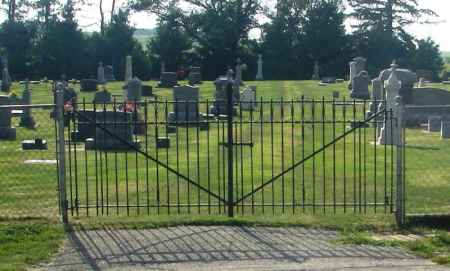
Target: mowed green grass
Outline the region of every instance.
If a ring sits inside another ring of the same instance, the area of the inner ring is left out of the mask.
[[[309,213],[327,214],[338,213],[375,213],[375,208],[370,204],[392,202],[395,191],[393,181],[395,150],[373,144],[376,139],[373,128],[366,128],[351,134],[315,157],[238,204],[236,213],[245,215]],[[84,151],[84,144],[78,143],[66,147],[66,152],[71,158],[68,173],[68,195],[74,215],[87,216],[86,206],[97,207],[89,210],[89,215],[140,214],[224,214],[223,202],[198,189],[175,174],[147,159],[142,154]],[[246,83],[258,87],[258,96],[267,101],[273,101],[307,98],[317,100],[314,110],[315,127],[309,124],[290,123],[292,111],[295,121],[301,121],[301,108],[298,103],[285,103],[283,107],[285,124],[263,124],[262,130],[258,122],[261,118],[257,110],[251,117],[249,112],[243,112],[243,120],[252,118],[255,123],[239,125],[240,117],[235,118],[235,140],[242,142],[254,142],[254,147],[235,148],[235,200],[239,198],[299,161],[333,139],[349,129],[346,125],[319,124],[324,110],[326,120],[333,120],[333,107],[331,103],[322,107],[321,98],[331,99],[332,91],[339,91],[342,98],[349,99],[346,83],[322,87],[313,81],[266,81]],[[2,182],[5,188],[0,191],[1,217],[55,217],[57,213],[57,196],[56,165],[34,165],[24,164],[24,160],[39,159],[55,159],[54,123],[49,117],[49,111],[36,109],[33,113],[39,125],[36,131],[18,127],[18,139],[14,141],[2,141],[1,146],[4,154],[0,159]],[[211,123],[209,131],[199,131],[195,128],[179,128],[178,134],[171,134],[171,149],[155,150],[155,125],[149,125],[148,137],[139,136],[143,150],[153,157],[224,199],[226,195],[225,150],[218,144],[226,140],[223,123]],[[429,134],[417,129],[407,129],[407,209],[408,213],[435,212],[448,212],[450,206],[447,164],[450,158],[448,141],[441,140],[438,134]],[[42,137],[49,141],[49,151],[21,151],[20,140]],[[52,95],[49,85],[33,85],[33,103],[52,103]],[[201,99],[205,101],[213,98],[214,86],[212,82],[206,82],[200,86]],[[172,99],[170,89],[154,89],[159,100]],[[113,94],[120,95],[122,82],[115,82],[106,86]],[[281,108],[277,102],[273,102],[273,119],[281,119]],[[264,105],[262,118],[265,122],[271,118],[270,103]],[[310,103],[305,105],[305,120],[312,119],[313,109]],[[84,98],[88,104],[92,101],[93,93],[80,93],[80,102]],[[165,106],[163,102],[157,113],[159,121],[165,119]],[[365,104],[357,106],[356,119],[362,120]],[[335,105],[336,120],[343,120],[343,108]],[[155,119],[155,109],[150,104],[147,118],[150,122]],[[392,205],[377,207],[376,213],[389,213]],[[352,111],[347,107],[346,120],[353,119]],[[159,136],[165,135],[165,128],[160,126],[158,130]],[[14,85],[14,92],[20,95],[20,86]],[[201,111],[206,112],[206,104],[202,104]],[[291,204],[308,206],[291,208]],[[307,205],[319,204],[315,209]],[[210,209],[204,204],[210,204],[214,206]],[[169,104],[166,111],[172,111]],[[145,82],[152,85],[156,82]]]

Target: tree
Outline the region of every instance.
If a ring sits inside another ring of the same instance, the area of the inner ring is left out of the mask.
[[[321,74],[331,76],[343,76],[346,71],[346,63],[348,62],[350,51],[348,39],[346,35],[344,22],[345,18],[341,1],[331,0],[323,0],[319,1],[312,1],[308,6],[302,24],[305,55],[310,58],[305,63],[309,63],[308,78],[313,74],[313,65],[314,61],[319,61],[321,68]]]
[[[444,66],[444,62],[440,52],[439,45],[434,42],[431,38],[426,39],[422,39],[417,42],[417,48],[414,55],[413,62],[413,66],[415,70],[423,69],[425,70],[429,70],[432,72],[433,80],[438,80],[441,72]]]
[[[22,19],[22,16],[26,13],[28,9],[27,0],[1,0],[0,7],[0,9],[4,11],[6,13],[7,17],[7,21],[13,23],[20,19]]]
[[[21,79],[30,76],[31,68],[30,64],[31,64],[33,41],[35,37],[36,29],[35,25],[30,22],[26,22],[18,21],[14,22],[6,21],[0,27],[0,48],[2,48],[8,57],[10,73],[16,79]]]
[[[249,31],[258,25],[256,15],[260,13],[262,9],[260,0],[244,0],[228,1],[206,0],[187,0],[177,1],[155,0],[133,0],[131,4],[132,8],[139,11],[148,11],[158,15],[162,19],[170,15],[172,10],[178,10],[177,15],[177,23],[180,24],[189,36],[197,46],[198,50],[198,54],[203,56],[203,65],[204,73],[206,78],[214,78],[219,74],[225,72],[227,66],[234,65],[236,58],[240,56],[240,50],[248,38]]]
[[[156,31],[156,35],[150,39],[147,45],[148,51],[153,63],[159,66],[163,60],[168,71],[176,71],[179,64],[183,64],[185,61],[185,54],[187,50],[191,48],[192,44],[189,39],[188,36],[177,21],[178,15],[176,10],[172,10],[171,14],[160,19]]]
[[[422,23],[428,23],[427,17],[436,16],[435,12],[429,9],[420,8],[417,0],[348,0],[349,4],[353,9],[351,16],[358,20],[357,28],[364,31],[369,31],[375,28],[381,30],[391,36],[395,33],[401,32],[405,32],[404,27],[411,24],[419,22]]]
[[[417,0],[347,0],[354,11],[350,15],[357,20],[357,24],[353,25],[356,29],[353,37],[356,52],[366,57],[371,66],[369,72],[386,67],[391,63],[393,59],[397,59],[401,65],[411,65],[411,58],[415,49],[414,38],[406,32],[405,27],[416,22],[423,23],[429,23],[429,18],[437,15],[432,10],[420,8]]]
[[[289,0],[284,1],[278,1],[276,14],[267,14],[272,21],[264,25],[263,32],[262,51],[264,55],[266,74],[268,79],[288,79],[301,78],[304,73],[303,65],[299,67],[298,63],[301,63],[303,57],[301,53],[303,50],[302,29],[302,19],[305,13],[307,5],[307,1]]]

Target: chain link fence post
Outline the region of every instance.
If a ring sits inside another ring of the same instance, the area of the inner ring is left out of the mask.
[[[56,86],[56,108],[57,130],[57,135],[58,153],[57,157],[58,161],[58,168],[59,190],[59,194],[60,210],[63,223],[66,224],[68,223],[68,212],[67,208],[68,204],[66,196],[66,184],[65,149],[65,136],[64,131],[65,127],[64,112],[64,87],[62,83],[58,83]]]

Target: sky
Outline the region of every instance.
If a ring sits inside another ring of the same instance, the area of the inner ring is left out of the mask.
[[[408,27],[408,31],[414,34],[416,37],[423,38],[431,37],[437,44],[439,44],[442,51],[450,51],[450,0],[417,0],[422,7],[434,10],[440,17],[436,19],[439,23],[428,25],[415,24]],[[77,15],[79,23],[84,29],[91,31],[100,29],[98,23],[99,21],[98,8],[95,6],[85,6]],[[154,28],[157,20],[155,16],[144,13],[136,13],[131,16],[131,23],[138,28]],[[105,13],[108,14],[112,0],[103,0]],[[125,4],[128,0],[116,0],[118,6]],[[91,0],[92,3],[98,3],[98,0]],[[266,0],[272,2],[276,0]]]

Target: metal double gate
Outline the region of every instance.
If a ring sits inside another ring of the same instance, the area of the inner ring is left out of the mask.
[[[377,144],[381,140],[394,141],[401,129],[392,111],[377,110],[367,114],[371,106],[365,101],[325,99],[259,100],[255,102],[234,102],[230,98],[226,101],[170,101],[154,99],[129,104],[116,102],[97,104],[84,101],[72,104],[73,109],[65,114],[64,151],[64,188],[62,194],[63,209],[71,216],[121,216],[171,214],[246,215],[319,213],[353,213],[368,214],[397,212],[403,203],[401,195],[402,175],[401,145]],[[215,111],[214,115],[200,113]]]

